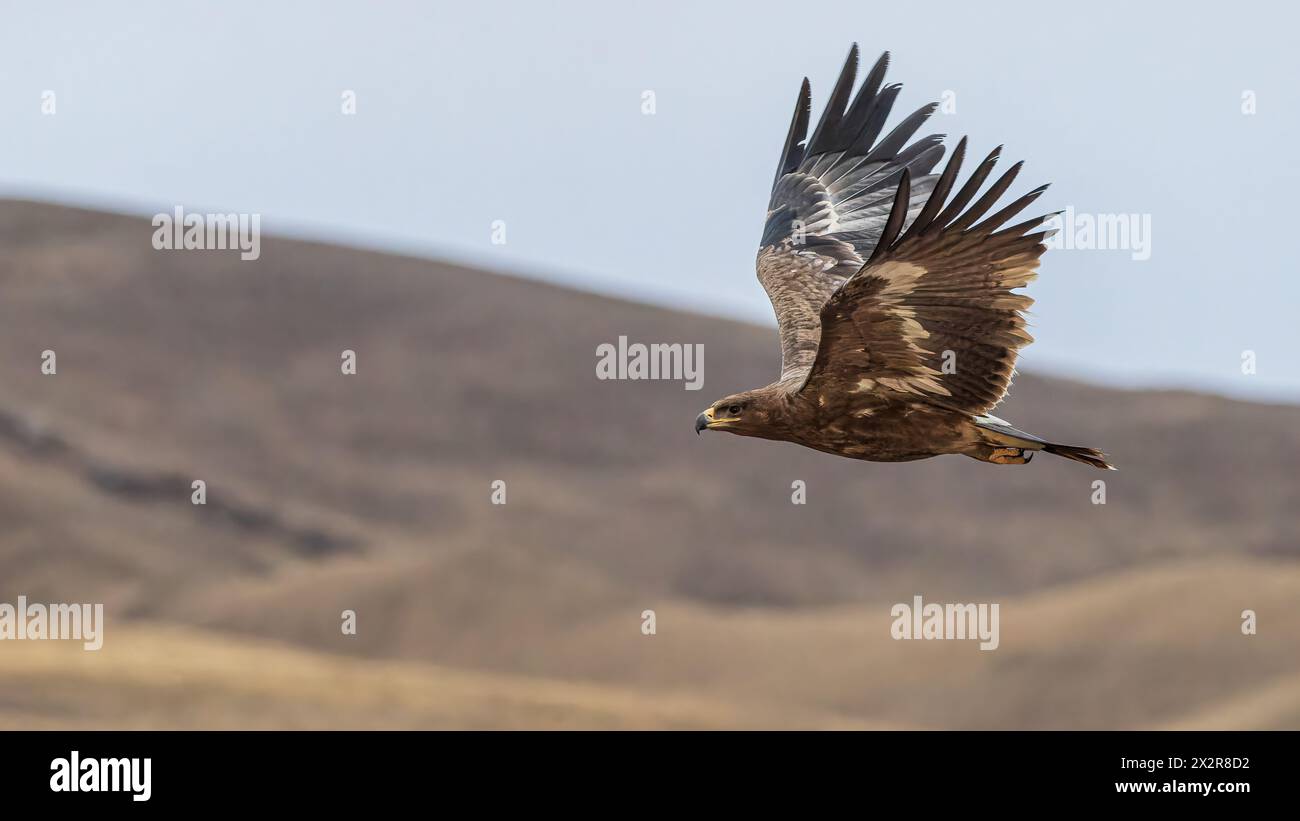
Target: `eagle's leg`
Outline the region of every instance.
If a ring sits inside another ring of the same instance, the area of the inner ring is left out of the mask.
[[[990,463],[1005,465],[1019,465],[1029,463],[1033,457],[1033,450],[1011,447],[991,447],[985,446],[966,453],[973,458]]]

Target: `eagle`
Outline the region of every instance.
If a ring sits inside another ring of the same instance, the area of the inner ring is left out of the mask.
[[[966,138],[960,140],[940,174],[932,173],[944,155],[943,134],[911,139],[938,106],[935,102],[918,109],[880,138],[901,84],[883,84],[890,54],[882,54],[854,95],[859,50],[855,43],[810,139],[811,86],[805,77],[776,171],[756,262],[757,275],[776,313],[782,355],[779,379],[767,386],[721,398],[696,417],[696,432],[711,430],[794,443],[831,454],[870,461],[901,462],[954,453],[998,465],[1027,464],[1038,450],[1111,471],[1105,454],[1092,448],[1053,443],[1018,429],[991,414],[1010,388],[1019,349],[1031,342],[1023,314],[1033,299],[1017,291],[1035,278],[1053,214],[1006,225],[1048,188],[1038,187],[991,214],[987,214],[1014,181],[1023,163],[1016,163],[980,193],[1000,157],[1001,146],[984,158],[960,188],[955,187],[966,153]]]

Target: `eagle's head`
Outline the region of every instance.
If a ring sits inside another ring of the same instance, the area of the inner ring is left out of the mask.
[[[775,412],[774,399],[764,390],[755,390],[732,395],[718,400],[696,417],[695,426],[697,434],[705,429],[725,431],[741,435],[765,437],[772,431]]]

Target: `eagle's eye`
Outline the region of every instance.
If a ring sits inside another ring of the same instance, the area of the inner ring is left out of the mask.
[[[727,412],[733,416],[739,415],[741,413],[742,407],[740,404],[732,404],[727,408]]]

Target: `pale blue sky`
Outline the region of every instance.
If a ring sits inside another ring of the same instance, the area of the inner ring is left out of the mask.
[[[771,178],[800,78],[811,77],[816,115],[854,39],[869,60],[887,48],[895,55],[888,80],[904,83],[899,115],[952,90],[958,111],[932,119],[933,131],[971,136],[973,152],[1006,143],[1005,157],[1027,160],[1016,193],[1050,180],[1042,209],[1151,215],[1151,259],[1139,263],[1126,251],[1051,251],[1029,293],[1038,299],[1022,367],[1121,384],[1197,387],[1248,397],[1300,399],[1300,273],[1292,257],[1293,195],[1300,181],[1293,143],[1300,131],[1296,13],[1279,3],[770,3],[285,3],[227,0],[219,3],[5,3],[0,21],[0,192],[151,214],[179,203],[193,209],[259,212],[266,232],[305,235],[462,261],[705,312],[772,322],[752,266]],[[339,113],[344,89],[357,92],[357,116]],[[507,245],[491,245],[491,223],[506,220]],[[1258,374],[1240,373],[1246,348],[1258,354]],[[40,113],[44,90],[56,92],[57,115]],[[645,89],[657,95],[654,116],[640,113]],[[1254,92],[1257,114],[1242,114],[1244,91]]]

